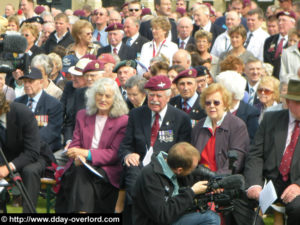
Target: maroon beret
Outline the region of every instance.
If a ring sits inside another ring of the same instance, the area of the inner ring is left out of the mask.
[[[78,9],[74,11],[73,14],[74,15],[78,17],[84,17],[85,16],[85,12],[83,11],[84,10]]]
[[[191,78],[196,78],[197,74],[197,70],[195,69],[187,69],[189,70],[185,70],[181,72],[176,76],[172,82],[176,84],[177,84],[177,82],[182,78],[186,78],[184,77]]]
[[[34,10],[35,13],[39,15],[45,11],[45,7],[41,6],[36,6]]]
[[[121,10],[122,9],[130,4],[128,3],[130,2],[126,2],[121,6]]]
[[[176,8],[176,12],[180,13],[182,17],[183,16],[185,16],[183,15],[187,12],[186,11],[184,8],[178,7]]]
[[[116,64],[116,61],[112,55],[113,54],[108,53],[104,53],[102,54],[98,57],[98,59],[99,61],[105,64],[109,63]]]
[[[279,18],[279,16],[284,15],[292,18],[296,20],[296,15],[294,11],[282,11],[278,13],[277,13],[276,17]]]
[[[170,89],[171,85],[171,82],[169,78],[165,75],[158,75],[150,78],[148,82],[146,83],[144,87],[145,89],[149,89],[155,91]]]
[[[104,69],[104,64],[102,63],[98,60],[93,60],[87,64],[83,71],[83,75],[84,74],[91,71],[103,71]]]
[[[147,15],[151,15],[152,13],[150,8],[143,8],[142,11],[141,16]]]
[[[92,60],[96,60],[97,58],[95,55],[91,54],[86,54],[80,58],[86,58]]]
[[[123,24],[119,23],[112,23],[112,24],[107,27],[106,27],[105,31],[107,32],[115,30],[123,30]]]

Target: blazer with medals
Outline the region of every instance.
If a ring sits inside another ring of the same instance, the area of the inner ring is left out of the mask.
[[[137,39],[132,43],[130,47],[138,54],[139,53],[141,53],[142,46],[146,43],[150,41],[148,39],[144,37],[139,34]],[[122,40],[123,44],[125,44],[125,46],[128,39],[128,37],[124,37]]]
[[[289,115],[289,110],[283,110],[279,111],[271,112],[266,112],[255,136],[253,145],[251,147],[246,160],[244,175],[245,175],[247,187],[254,185],[259,185],[263,186],[265,177],[268,180],[273,179],[277,179],[280,173],[279,168],[283,155],[285,148],[288,131]],[[291,183],[296,183],[294,184],[300,185],[300,141],[299,139],[296,145],[293,157],[291,164],[290,173],[290,177]]]
[[[205,112],[200,105],[199,100],[200,102],[200,95],[198,95],[197,99],[191,109],[188,115],[189,115],[190,119],[191,120],[193,125],[194,125],[201,119],[207,116]],[[179,95],[170,99],[170,104],[176,108],[183,110],[182,107],[182,97]]]
[[[136,153],[140,155],[140,160],[144,160],[143,159],[147,151],[150,147],[151,135],[151,111],[148,106],[144,106],[130,110],[129,119],[125,137],[122,142],[119,149],[119,158],[123,161],[126,155],[132,153]],[[153,147],[153,151],[156,155],[160,151],[167,151],[176,143],[184,141],[186,142],[190,142],[191,136],[191,125],[190,120],[187,114],[182,111],[177,109],[170,105],[167,105],[167,109],[166,113],[159,130],[159,133]]]
[[[136,58],[136,53],[134,49],[130,47],[123,43],[122,43],[118,53],[118,57],[119,56],[121,61],[126,60],[135,60]],[[104,53],[111,53],[112,51],[111,45],[106,45],[108,46],[103,47],[98,50],[97,57]]]
[[[38,123],[41,140],[46,142],[49,146],[52,151],[57,150],[61,148],[61,128],[63,123],[63,119],[62,104],[58,100],[53,97],[49,95],[43,90],[40,98],[36,106],[34,114],[35,114]],[[14,100],[17,102],[27,105],[28,101],[28,97],[26,94]]]

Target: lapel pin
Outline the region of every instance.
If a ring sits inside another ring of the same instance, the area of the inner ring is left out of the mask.
[[[168,120],[166,123],[167,127],[169,124]]]

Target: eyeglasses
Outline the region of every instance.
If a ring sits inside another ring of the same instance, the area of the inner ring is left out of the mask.
[[[265,93],[263,94],[269,95],[273,93],[273,91],[268,89],[262,88],[260,88],[256,91],[260,94]]]
[[[104,14],[105,13],[100,13],[96,12],[92,15],[99,16],[97,15],[103,16]]]
[[[29,34],[23,34],[24,37],[29,37]]]
[[[136,11],[137,12],[141,9],[129,9],[130,12]]]
[[[214,101],[205,101],[205,105],[207,106],[211,106],[212,103],[214,106],[219,106],[221,102],[217,100],[212,100]]]

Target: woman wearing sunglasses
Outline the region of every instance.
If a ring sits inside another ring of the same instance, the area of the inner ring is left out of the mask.
[[[260,115],[259,122],[262,120],[263,114],[266,110],[268,108],[272,106],[274,106],[278,104],[280,100],[279,97],[279,87],[280,83],[278,79],[272,76],[265,76],[261,78],[257,91],[258,97],[260,102],[253,105],[256,107],[260,110]]]
[[[241,119],[229,112],[232,100],[232,94],[222,85],[218,83],[214,83],[210,85],[201,93],[200,102],[201,107],[205,109],[207,117],[200,120],[193,129],[192,134],[192,143],[199,151],[201,155],[200,164],[203,164],[213,171],[221,174],[236,173],[242,172],[244,165],[244,159],[248,150],[249,142],[249,137],[246,125]],[[233,172],[229,167],[229,160],[228,156],[230,150],[235,151],[238,155],[236,166]]]

